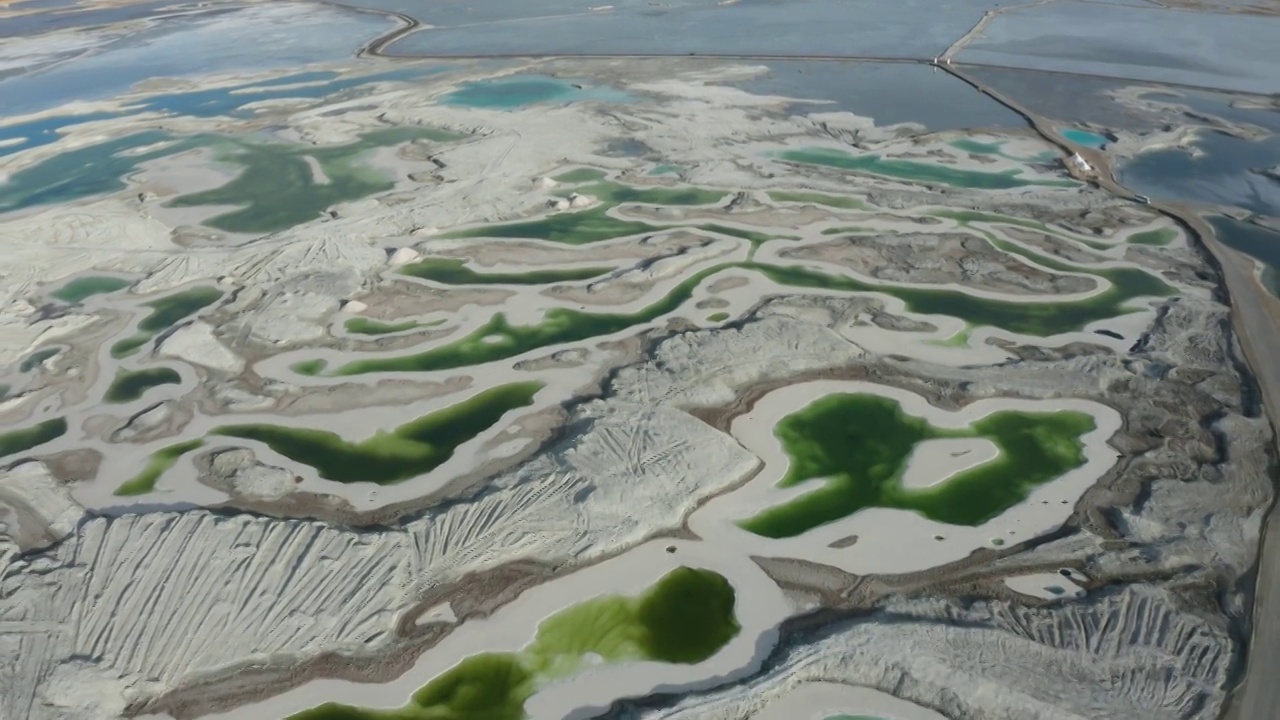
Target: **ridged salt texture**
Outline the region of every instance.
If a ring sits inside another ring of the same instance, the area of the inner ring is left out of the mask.
[[[291,660],[333,651],[367,655],[388,649],[398,617],[429,589],[520,558],[550,562],[583,561],[619,551],[659,529],[676,527],[700,499],[742,479],[755,469],[756,459],[729,438],[680,411],[603,401],[586,406],[573,421],[579,432],[537,459],[493,481],[475,497],[429,513],[399,529],[355,533],[319,522],[219,515],[201,510],[91,519],[61,545],[3,569],[0,590],[0,718],[59,717],[90,682],[99,696],[123,702],[130,692],[145,697],[248,661]]]

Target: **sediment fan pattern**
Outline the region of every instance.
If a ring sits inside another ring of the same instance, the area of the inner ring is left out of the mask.
[[[395,649],[397,618],[429,590],[511,561],[582,562],[628,547],[663,528],[675,528],[701,499],[739,481],[754,470],[758,461],[730,439],[680,411],[606,401],[585,405],[574,419],[583,433],[494,481],[485,493],[409,522],[401,529],[352,533],[323,523],[193,511],[88,519],[74,536],[47,552],[8,565],[0,582],[0,642],[31,662],[6,664],[0,672],[0,717],[60,718],[79,711],[104,716],[103,697],[116,697],[117,711],[129,700],[153,696],[233,666],[288,658],[296,662],[324,651],[369,657]],[[89,676],[101,684],[86,686]]]
[[[1116,592],[1096,595],[1090,602],[1051,609],[1032,609],[994,600],[966,607],[953,603],[928,601],[900,603],[865,619],[840,623],[796,638],[794,643],[771,659],[769,668],[743,687],[686,697],[663,709],[620,704],[607,717],[611,720],[689,720],[745,717],[804,683],[827,681],[874,687],[936,709],[957,720],[1034,720],[1056,718],[1123,720],[1144,717],[1196,718],[1221,701],[1236,645],[1222,628],[1207,625],[1201,617],[1178,609],[1172,596],[1163,590],[1131,586]]]

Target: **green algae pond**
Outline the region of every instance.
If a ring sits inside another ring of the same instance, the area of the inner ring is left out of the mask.
[[[534,270],[516,273],[480,272],[468,268],[464,259],[431,258],[404,266],[398,271],[402,274],[448,285],[488,285],[493,284],[536,285],[592,279],[611,272],[612,268],[598,267]]]
[[[706,660],[723,648],[741,630],[735,614],[736,593],[726,578],[709,570],[682,567],[672,570],[638,597],[612,595],[589,599],[549,617],[539,624],[533,641],[517,652],[489,652],[468,657],[415,692],[406,706],[393,710],[375,710],[330,703],[292,715],[289,720],[523,720],[525,702],[547,683],[576,675],[591,655],[608,664],[642,660],[691,665]]]
[[[822,205],[839,209],[856,210],[871,210],[870,206],[860,198],[807,191],[798,192],[784,191],[769,191],[768,196],[775,202]]]
[[[215,288],[198,286],[142,304],[152,310],[149,314],[139,322],[135,334],[114,344],[110,352],[113,358],[119,359],[130,355],[160,332],[167,329],[178,322],[212,304],[222,298],[223,293]]]
[[[602,180],[606,177],[606,172],[602,170],[591,168],[579,168],[551,177],[554,181],[566,184],[578,184]]]
[[[523,326],[512,326],[503,313],[496,314],[484,325],[459,340],[416,354],[353,361],[337,368],[331,375],[346,376],[383,372],[420,372],[452,369],[471,366],[513,357],[535,349],[611,334],[652,320],[674,311],[690,298],[694,290],[705,278],[730,266],[720,265],[696,273],[675,287],[668,295],[652,304],[633,313],[595,313],[566,308],[549,308],[539,323]],[[311,360],[294,364],[291,369],[302,375],[316,375],[324,371],[326,366],[323,361]]]
[[[462,136],[437,130],[405,127],[375,130],[348,144],[332,147],[223,138],[213,145],[215,160],[238,167],[240,171],[233,179],[219,187],[177,197],[166,204],[170,207],[187,207],[235,205],[240,208],[214,216],[203,224],[230,232],[245,233],[264,233],[285,229],[317,218],[330,206],[387,191],[395,187],[395,181],[383,172],[367,166],[363,160],[370,151],[420,139],[443,141],[455,140]],[[319,178],[313,162],[324,176]]]
[[[954,316],[973,326],[989,326],[1040,337],[1079,330],[1092,322],[1124,315],[1127,302],[1139,297],[1165,297],[1174,291],[1161,280],[1137,268],[1112,268],[1092,272],[1113,282],[1111,288],[1084,300],[1057,302],[1009,302],[978,297],[957,291],[874,285],[845,276],[828,274],[803,267],[744,262],[716,265],[694,274],[673,288],[665,297],[633,313],[596,313],[567,308],[552,308],[534,325],[512,326],[501,312],[464,338],[415,354],[351,361],[331,371],[330,376],[347,376],[385,372],[421,372],[454,369],[510,358],[537,349],[612,334],[656,319],[679,309],[707,277],[730,268],[753,270],[784,286],[886,294],[903,300],[911,312]],[[290,368],[299,374],[313,376],[324,373],[328,365],[319,359],[297,362]]]
[[[1112,281],[1111,287],[1101,293],[1083,300],[1056,302],[1037,301],[1025,302],[1009,302],[978,297],[958,291],[878,286],[848,277],[828,274],[797,266],[784,267],[761,265],[756,268],[775,282],[788,286],[843,290],[851,292],[877,292],[902,299],[911,312],[952,316],[975,326],[988,326],[1039,337],[1080,330],[1091,322],[1126,315],[1125,304],[1138,297],[1168,297],[1174,290],[1161,280],[1138,268],[1114,268],[1090,272]]]
[[[68,426],[65,418],[54,418],[29,427],[0,433],[0,457],[5,457],[30,450],[53,440],[65,434]]]
[[[666,228],[638,221],[618,219],[608,214],[610,209],[622,203],[634,203],[669,206],[711,205],[719,202],[727,195],[726,191],[704,189],[690,186],[670,188],[666,187],[637,187],[606,181],[596,181],[589,185],[556,193],[564,197],[576,192],[596,197],[600,204],[588,209],[555,213],[540,219],[493,225],[441,234],[442,238],[491,238],[536,239],[572,245],[588,244],[638,234],[658,232]]]
[[[177,384],[181,382],[181,376],[177,371],[167,367],[155,367],[135,371],[119,370],[104,396],[104,401],[108,403],[123,403],[139,399],[151,388],[169,384]]]
[[[608,215],[608,204],[585,210],[557,213],[541,219],[488,226],[445,233],[440,237],[451,238],[536,239],[572,245],[588,244],[638,234],[659,232],[663,228],[638,221],[621,220]]]
[[[106,276],[89,276],[74,279],[66,283],[56,290],[50,293],[51,298],[70,304],[79,304],[89,297],[101,294],[109,294],[126,288],[133,284],[132,280],[122,278]]]
[[[897,400],[872,394],[832,394],[781,420],[774,430],[791,462],[778,487],[787,488],[817,481],[815,489],[799,497],[766,510],[739,523],[746,530],[770,538],[792,537],[873,506],[915,511],[935,521],[966,526],[977,526],[1023,501],[1035,487],[1084,464],[1084,447],[1081,437],[1096,427],[1091,415],[1074,411],[1041,412],[1001,411],[982,418],[963,429],[937,428],[921,417],[908,415]],[[996,459],[959,473],[939,485],[916,489],[902,487],[901,479],[912,451],[919,442],[942,438],[986,438],[1000,450]]]
[[[314,467],[321,478],[337,482],[372,482],[378,484],[393,484],[428,472],[447,461],[459,446],[493,426],[509,411],[532,404],[534,396],[544,385],[539,382],[521,382],[490,388],[464,401],[406,423],[390,431],[380,431],[364,441],[350,442],[334,432],[263,424],[232,425],[216,428],[211,434],[255,440],[264,443],[274,451],[294,461]]]
[[[344,323],[344,329],[349,333],[360,335],[381,335],[397,333],[415,329],[423,325],[418,322],[410,320],[394,323],[388,323],[361,317],[347,319]],[[438,324],[444,320],[435,322]]]
[[[143,495],[153,491],[160,477],[175,465],[182,456],[201,447],[205,442],[201,439],[195,439],[167,446],[153,453],[147,464],[139,474],[121,484],[115,491],[113,495],[124,497]]]
[[[1171,228],[1159,228],[1152,230],[1136,233],[1128,237],[1127,241],[1132,244],[1155,246],[1165,246],[1172,242],[1178,235],[1177,231]]]
[[[1045,180],[1023,179],[1020,170],[1014,169],[996,172],[961,169],[949,166],[904,160],[886,159],[874,154],[854,155],[842,150],[823,148],[783,151],[777,155],[783,160],[794,163],[824,166],[915,182],[927,182],[938,183],[971,189],[1009,189],[1031,186],[1075,187],[1078,183],[1066,180]]]

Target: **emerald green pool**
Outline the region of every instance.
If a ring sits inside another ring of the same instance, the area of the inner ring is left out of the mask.
[[[784,488],[813,483],[815,489],[791,501],[776,506],[740,523],[743,528],[769,538],[793,537],[866,508],[879,507],[912,510],[939,522],[971,526],[979,525],[1024,500],[1033,488],[1085,463],[1082,436],[1096,427],[1091,415],[1073,411],[1043,412],[1003,411],[986,416],[962,430],[933,427],[927,420],[906,414],[896,400],[872,394],[832,394],[781,420],[774,430],[790,460],[790,467],[777,486]],[[987,438],[1001,451],[996,459],[957,474],[939,485],[916,489],[903,488],[901,478],[912,450],[919,442],[939,438]]]
[[[911,312],[952,316],[975,326],[988,326],[1039,337],[1080,330],[1089,323],[1123,315],[1128,302],[1139,297],[1167,297],[1174,291],[1162,280],[1136,268],[1113,268],[1090,273],[1111,280],[1112,286],[1103,292],[1084,300],[1061,302],[1007,302],[977,297],[953,290],[907,288],[871,285],[849,277],[826,274],[799,266],[782,267],[761,265],[756,269],[776,282],[790,286],[844,290],[851,292],[879,292],[902,299]]]
[[[181,375],[170,367],[156,367],[133,371],[121,370],[117,372],[116,376],[104,396],[105,403],[120,403],[129,402],[141,398],[148,389],[167,384],[177,384],[181,382]]]
[[[656,232],[662,229],[642,222],[617,219],[607,214],[608,204],[581,211],[557,213],[541,219],[488,226],[445,233],[443,238],[486,238],[537,239],[573,245],[586,244],[638,234]]]
[[[79,277],[68,282],[50,294],[52,298],[71,304],[77,304],[90,297],[95,295],[112,293],[130,286],[134,281],[121,278],[105,276]]]
[[[1166,246],[1176,238],[1178,234],[1177,231],[1171,228],[1160,228],[1133,234],[1128,239],[1128,243],[1135,244],[1157,246]]]
[[[492,284],[537,285],[591,279],[611,272],[611,268],[599,267],[536,270],[516,273],[478,272],[466,267],[466,261],[461,259],[434,258],[407,265],[400,269],[401,274],[450,285],[485,285]]]
[[[484,325],[459,340],[416,354],[353,361],[337,368],[331,375],[347,376],[381,372],[435,371],[471,366],[508,358],[539,348],[611,334],[675,311],[692,296],[693,291],[705,278],[730,266],[721,265],[696,273],[678,285],[662,299],[633,313],[594,313],[565,308],[551,308],[545,312],[542,320],[535,325],[512,326],[503,313],[496,314]],[[306,375],[317,375],[325,369],[324,361],[306,361],[293,365],[293,371]]]
[[[911,312],[954,316],[973,326],[989,326],[1040,337],[1079,330],[1090,323],[1126,314],[1125,305],[1137,297],[1164,297],[1174,292],[1164,281],[1136,268],[1114,268],[1092,272],[1113,282],[1109,289],[1085,300],[1062,302],[1007,302],[972,296],[959,291],[872,285],[847,276],[829,274],[802,267],[743,262],[718,265],[693,274],[670,291],[667,296],[633,313],[595,313],[566,308],[549,308],[539,323],[513,327],[501,312],[465,338],[415,354],[359,360],[342,365],[328,374],[344,376],[383,372],[433,371],[460,368],[510,358],[535,349],[612,334],[675,312],[707,277],[733,267],[757,271],[781,285],[860,292],[879,292],[902,299]],[[323,360],[306,360],[291,366],[296,373],[316,376],[327,369]]]
[[[27,451],[62,436],[67,431],[67,424],[65,418],[54,418],[29,427],[0,433],[0,458]]]
[[[293,715],[289,720],[524,720],[524,704],[543,684],[572,676],[584,666],[588,653],[607,663],[646,660],[690,665],[709,659],[741,631],[735,615],[735,590],[723,576],[708,570],[681,567],[671,571],[639,597],[605,596],[590,599],[549,617],[539,625],[534,640],[518,652],[481,654],[469,657],[415,692],[407,706],[394,710],[372,710],[330,703]]]
[[[263,233],[284,229],[317,218],[327,207],[393,189],[394,179],[362,163],[368,151],[419,139],[445,141],[457,139],[459,135],[431,129],[402,127],[377,130],[364,134],[356,142],[330,147],[224,138],[214,145],[216,160],[242,168],[234,179],[217,188],[181,196],[167,203],[170,208],[216,205],[237,205],[241,208],[212,217],[205,224],[230,232]],[[326,181],[318,181],[307,158],[314,160],[323,171]]]
[[[814,192],[769,191],[768,195],[770,199],[776,202],[815,204],[841,209],[856,210],[867,210],[871,209],[863,200],[854,197]]]
[[[674,188],[658,187],[635,187],[607,181],[597,181],[572,191],[567,190],[556,193],[565,197],[575,192],[595,197],[601,204],[589,209],[556,213],[540,219],[488,226],[442,234],[443,238],[471,238],[475,237],[537,239],[566,244],[579,245],[644,233],[658,232],[664,228],[642,222],[618,219],[607,214],[610,209],[622,203],[638,203],[671,206],[711,205],[725,198],[726,192],[687,186]],[[574,173],[566,173],[561,179]]]
[[[395,323],[386,323],[364,317],[348,318],[344,323],[344,327],[347,332],[360,335],[382,335],[407,331],[419,327],[419,323],[415,321],[406,321]]]
[[[153,491],[158,480],[166,472],[185,454],[201,447],[205,441],[201,439],[195,439],[167,446],[153,453],[148,463],[139,474],[121,484],[113,494],[117,496],[135,496],[145,494]]]
[[[110,352],[113,357],[118,359],[129,355],[146,343],[156,334],[212,304],[222,297],[222,292],[214,288],[201,286],[188,289],[142,304],[152,309],[150,313],[138,323],[137,333],[129,338],[119,341],[113,345]]]
[[[497,423],[508,411],[532,404],[534,395],[544,386],[539,382],[523,382],[500,386],[486,390],[465,401],[413,420],[389,432],[379,431],[372,437],[359,442],[349,442],[334,432],[261,424],[230,425],[217,428],[211,434],[257,440],[281,455],[314,468],[322,478],[338,482],[371,482],[379,484],[392,484],[426,473],[447,461],[458,447]]]
[[[1077,182],[1066,180],[1031,180],[1020,178],[1021,170],[1014,169],[997,172],[958,169],[950,166],[903,160],[885,159],[876,154],[855,155],[836,149],[814,148],[803,150],[782,151],[778,157],[790,162],[825,166],[916,182],[932,182],[973,189],[1007,189],[1030,186],[1076,186]]]

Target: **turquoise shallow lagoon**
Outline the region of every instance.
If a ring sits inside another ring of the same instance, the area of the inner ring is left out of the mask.
[[[441,104],[477,108],[507,110],[542,103],[558,103],[562,104],[585,101],[612,102],[626,102],[632,99],[627,93],[608,87],[591,87],[563,79],[546,76],[528,75],[517,75],[508,77],[464,83],[457,90],[441,98]]]

